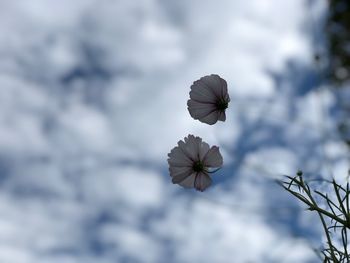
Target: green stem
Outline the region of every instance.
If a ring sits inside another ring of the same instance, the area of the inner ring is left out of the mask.
[[[309,189],[304,189],[309,198],[313,205],[313,206],[318,213],[319,216],[323,226],[327,239],[328,244],[330,248],[332,260],[334,261],[334,263],[338,262],[334,252],[334,249],[329,232],[325,221],[322,214],[323,213],[332,218],[334,218],[332,214],[327,211],[323,210],[324,209],[319,208],[312,195]],[[342,219],[341,221],[343,221]],[[327,213],[324,213],[325,212]]]

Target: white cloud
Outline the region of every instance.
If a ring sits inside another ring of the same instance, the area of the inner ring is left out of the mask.
[[[7,174],[0,178],[0,257],[10,263],[53,262],[121,262],[129,260],[138,262],[231,262],[233,253],[236,262],[275,262],[291,249],[295,252],[284,262],[310,262],[314,256],[302,240],[294,240],[264,220],[265,212],[251,213],[243,206],[248,203],[263,211],[267,185],[257,185],[255,165],[271,172],[292,172],[301,161],[296,154],[299,150],[305,152],[305,142],[318,141],[319,135],[312,121],[322,113],[313,103],[316,94],[312,93],[296,101],[290,99],[294,91],[287,77],[279,87],[268,72],[283,74],[288,68],[287,61],[292,60],[307,67],[311,47],[302,27],[305,22],[304,1],[211,1],[76,1],[62,1],[54,5],[49,1],[35,0],[27,3],[2,1],[0,15],[0,52],[4,58],[0,63],[0,170]],[[206,193],[199,194],[181,189],[171,183],[167,172],[166,155],[177,141],[191,133],[201,136],[210,144],[218,144],[224,152],[226,168],[239,159],[235,172],[239,175],[220,175],[214,179],[217,184]],[[218,73],[228,80],[231,100],[226,122],[212,127],[191,119],[186,108],[189,88],[193,81],[209,73]],[[235,210],[207,199],[239,204],[243,208]],[[328,145],[329,153],[342,155],[339,148]],[[284,142],[273,146],[268,142],[278,137]],[[331,94],[326,93],[325,97],[331,106]],[[5,165],[8,159],[1,156],[10,156],[11,163]],[[310,161],[319,165],[317,157]]]

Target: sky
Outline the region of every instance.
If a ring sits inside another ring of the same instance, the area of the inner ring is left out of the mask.
[[[321,25],[327,10],[325,1],[287,0],[218,1],[202,0],[185,1],[149,0],[94,0],[56,1],[40,0],[20,1],[0,0],[0,260],[5,263],[117,263],[192,263],[196,262],[237,263],[311,263],[319,261],[312,249],[320,246],[323,236],[318,218],[285,192],[274,182],[301,169],[311,178],[319,177],[345,179],[348,165],[345,146],[334,135],[334,126],[331,110],[336,107],[336,99],[328,86],[322,85],[312,57],[323,41],[314,29]],[[167,155],[175,144],[189,134],[199,136],[211,145],[218,145],[224,158],[224,167],[213,176],[213,185],[203,193],[173,185],[168,172]],[[210,126],[191,119],[186,104],[192,82],[213,72],[226,79],[231,100],[227,113],[227,121]]]

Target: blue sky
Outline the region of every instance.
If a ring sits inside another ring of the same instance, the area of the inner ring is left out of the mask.
[[[333,134],[334,124],[328,113],[336,104],[336,99],[326,85],[317,88],[318,78],[313,61],[314,48],[312,24],[320,25],[326,10],[326,1],[285,0],[220,1],[198,0],[189,1],[143,0],[99,0],[52,1],[42,0],[19,1],[1,0],[0,5],[0,186],[0,260],[5,263],[78,263],[215,262],[219,263],[318,262],[312,248],[321,244],[322,232],[316,215],[303,211],[303,207],[275,184],[273,179],[282,179],[284,174],[292,175],[299,169],[303,169],[309,177],[317,176],[344,178],[348,167],[345,147]],[[200,136],[211,145],[218,145],[224,157],[224,168],[213,176],[214,185],[204,193],[184,189],[172,184],[167,169],[167,153],[188,134]],[[226,122],[210,126],[191,119],[186,106],[190,86],[194,80],[214,72],[227,80],[231,99]]]

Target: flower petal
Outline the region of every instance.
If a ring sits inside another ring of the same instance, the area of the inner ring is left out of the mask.
[[[214,104],[216,103],[211,103],[199,102],[195,100],[189,99],[187,102],[187,106],[192,108],[195,109],[201,109],[206,108],[215,109],[218,107]]]
[[[184,138],[186,144],[182,145],[186,148],[188,153],[192,156],[192,160],[197,161],[201,160],[200,159],[199,154],[199,146],[201,145],[202,141],[202,140],[200,137],[196,136],[196,137],[192,135],[188,135],[188,136]]]
[[[178,184],[184,180],[193,173],[193,170],[192,169],[188,169],[183,172],[178,174],[177,175],[172,177],[172,183],[174,184]]]
[[[208,124],[211,125],[215,124],[218,121],[219,113],[218,111],[214,111],[212,112],[206,116],[199,119],[200,121]]]
[[[198,173],[195,178],[194,185],[194,187],[197,189],[195,190],[203,191],[211,185],[212,181],[208,174],[204,173]]]
[[[216,74],[210,74],[212,75],[202,77],[200,80],[201,80],[205,83],[207,87],[209,87],[215,96],[215,97],[219,99],[224,97],[224,93],[225,95],[227,92],[227,85],[226,81]]]
[[[218,167],[222,166],[223,162],[223,160],[222,156],[219,151],[219,147],[215,146],[212,146],[205,156],[203,160],[203,162],[206,167]]]
[[[180,166],[192,166],[193,162],[180,148],[179,146],[175,146],[168,155],[168,161],[169,165]]]
[[[205,101],[212,102],[217,100],[217,96],[212,87],[211,87],[202,79],[206,77],[202,77],[202,78],[196,81],[191,85],[191,90],[190,95],[191,97],[191,92],[196,94],[200,101],[204,100]]]
[[[226,80],[220,77],[218,78],[220,78],[221,86],[221,98],[225,98],[228,97],[227,83]]]
[[[216,107],[215,104],[205,104],[192,100],[188,100],[187,104],[188,106],[188,110],[191,116],[195,119],[200,119],[208,115],[214,111],[216,111]]]
[[[199,157],[201,161],[202,161],[209,150],[210,148],[208,144],[204,142],[202,142],[199,146]]]
[[[227,120],[226,119],[226,116],[225,111],[221,111],[219,112],[219,116],[218,120],[223,121]]]
[[[194,186],[194,184],[196,176],[197,173],[195,172],[193,173],[181,182],[180,181],[179,185],[186,188],[193,188]]]
[[[182,167],[176,166],[170,166],[169,169],[170,176],[173,177],[177,176],[181,174],[186,173],[190,171],[192,171],[192,167],[180,166]]]
[[[203,87],[200,85],[193,86],[192,84],[190,93],[190,98],[196,101],[204,103],[214,103],[217,101],[217,97],[212,94],[209,95],[205,88],[201,88]]]
[[[230,102],[230,98],[228,92],[227,94],[227,90],[226,89],[226,93],[223,97],[224,101],[228,103]]]

